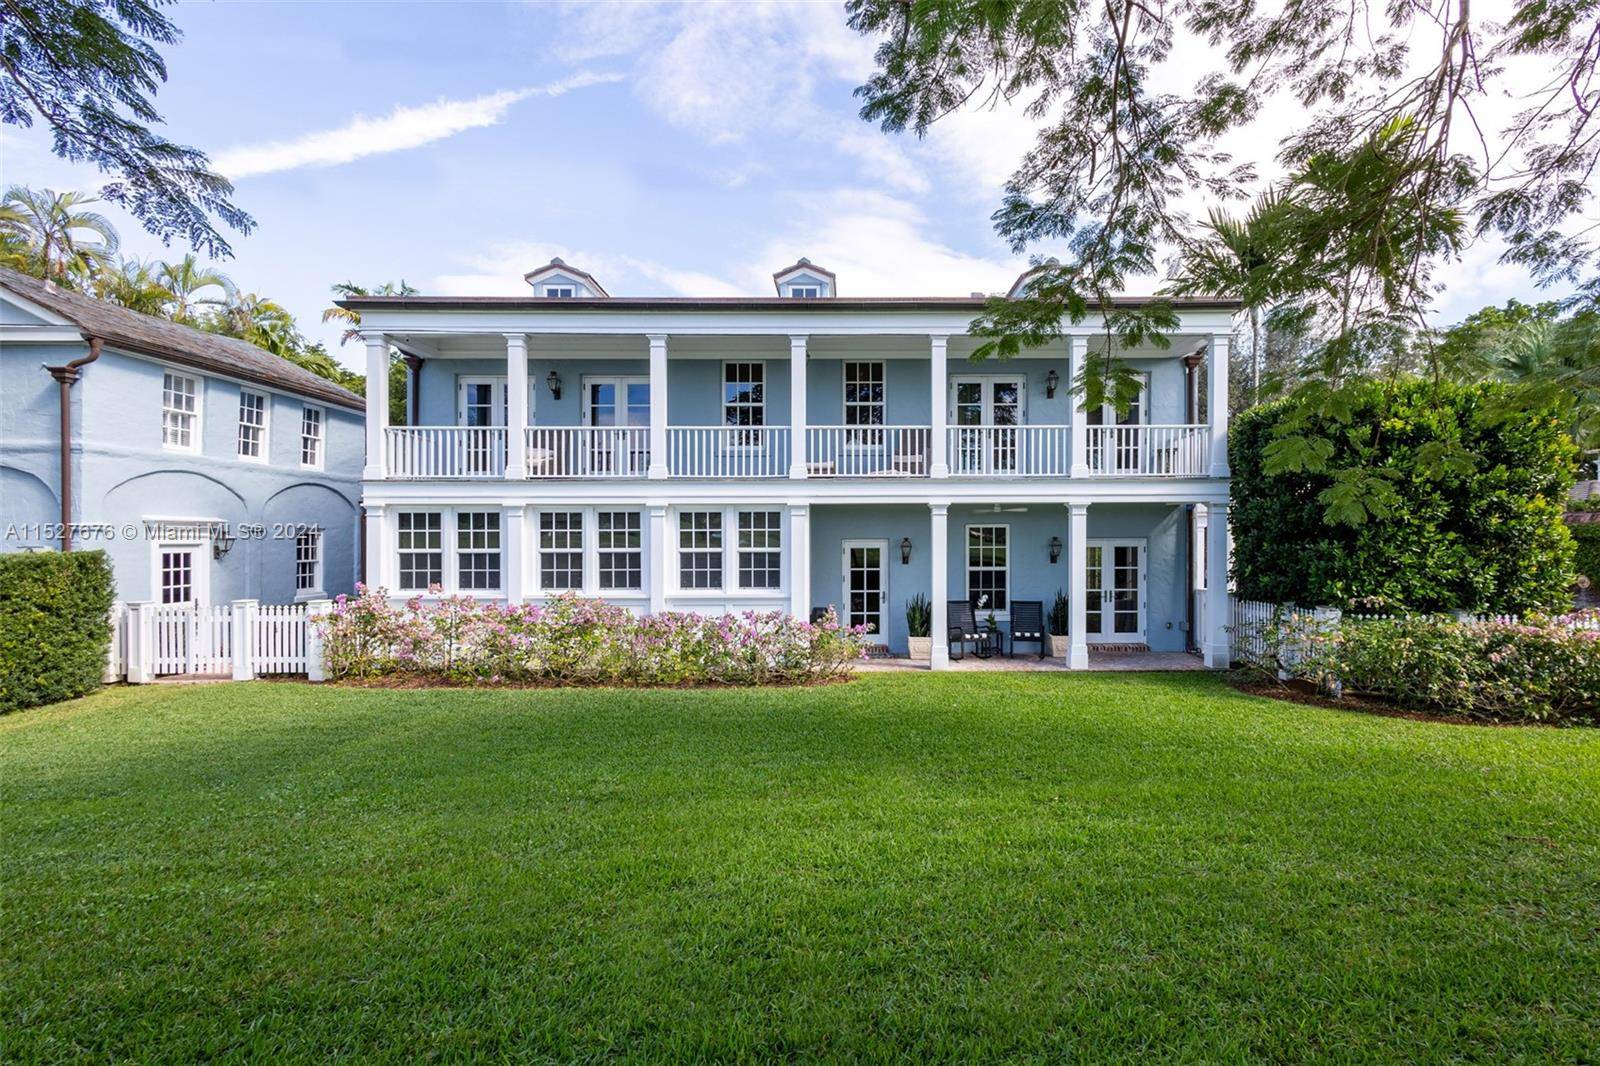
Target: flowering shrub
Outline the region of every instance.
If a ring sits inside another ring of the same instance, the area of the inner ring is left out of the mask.
[[[649,684],[653,685],[794,683],[831,679],[847,673],[864,652],[863,629],[841,626],[831,612],[819,623],[810,623],[776,612],[753,612],[715,617],[673,612],[642,618],[617,605],[567,594],[540,604],[510,605],[455,596],[428,602],[417,596],[400,606],[392,605],[383,590],[359,589],[356,597],[340,596],[321,624],[327,677],[338,679],[402,675],[464,683]]]
[[[1403,706],[1502,721],[1559,721],[1600,725],[1600,613],[1592,611],[1529,623],[1500,619],[1458,622],[1436,617],[1419,616],[1369,621],[1347,621],[1335,627],[1296,626],[1280,639],[1294,642],[1301,653],[1292,673],[1325,686],[1335,684]]]

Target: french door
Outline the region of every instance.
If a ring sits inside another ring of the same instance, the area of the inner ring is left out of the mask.
[[[971,475],[1016,473],[1018,458],[1018,429],[1023,423],[1026,390],[1024,376],[956,377],[952,379],[950,422],[955,428],[955,443],[950,460],[956,474]]]
[[[1146,422],[1148,409],[1148,375],[1141,375],[1140,392],[1125,412],[1119,415],[1114,404],[1106,404],[1086,413],[1086,424],[1091,427],[1088,437],[1088,466],[1097,473],[1137,473],[1143,469],[1141,452],[1144,445],[1143,436],[1138,428]],[[1093,427],[1114,426],[1108,433]]]
[[[590,474],[644,477],[649,469],[648,430],[650,422],[650,393],[648,377],[608,377],[584,376],[584,424],[596,430],[615,430],[590,434],[586,457]]]
[[[478,429],[503,428],[507,423],[507,385],[504,377],[462,377],[458,384],[458,425]],[[494,474],[504,472],[505,442],[493,433],[467,433],[464,460],[466,471],[473,474]]]
[[[1103,644],[1118,643],[1144,643],[1146,639],[1145,542],[1141,540],[1092,540],[1087,543],[1087,564],[1085,609],[1087,642]]]
[[[843,542],[844,606],[844,623],[849,626],[865,626],[871,643],[885,643],[885,611],[887,600],[887,562],[888,542],[884,540],[847,540]]]

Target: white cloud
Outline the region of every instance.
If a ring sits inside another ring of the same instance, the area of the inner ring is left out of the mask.
[[[236,147],[222,151],[212,160],[217,171],[235,179],[266,173],[310,167],[335,166],[367,156],[414,148],[469,130],[498,124],[513,105],[534,96],[558,97],[581,87],[623,80],[620,74],[584,73],[543,86],[497,92],[465,100],[442,100],[416,107],[399,107],[381,119],[358,116],[339,128],[309,133],[292,139]]]

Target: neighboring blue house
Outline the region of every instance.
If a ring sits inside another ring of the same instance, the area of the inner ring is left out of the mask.
[[[612,298],[593,276],[558,259],[525,275],[531,291],[520,297],[360,297],[343,302],[361,314],[373,390],[363,488],[368,580],[401,597],[437,589],[524,602],[566,592],[605,597],[641,611],[781,609],[803,616],[832,604],[848,623],[870,626],[890,651],[907,650],[906,600],[919,593],[933,600],[932,663],[953,654],[951,601],[970,603],[1008,629],[1013,602],[1070,600],[1069,666],[1088,666],[1091,648],[1202,651],[1211,665],[1227,664],[1226,597],[1203,594],[1226,585],[1227,359],[1236,301],[1178,300],[1171,345],[1116,352],[1145,376],[1146,390],[1129,412],[1079,409],[1068,385],[1108,339],[1104,322],[1063,323],[1063,338],[1009,361],[971,362],[970,322],[986,307],[986,297],[842,297],[832,272],[804,259],[774,274],[775,296],[751,298]],[[385,370],[393,346],[408,356],[413,425],[389,427]]]
[[[241,597],[282,604],[350,592],[358,578],[360,554],[358,513],[365,403],[361,397],[247,342],[198,331],[0,269],[0,545],[7,551],[63,547],[63,522],[71,529],[71,547],[106,549],[114,565],[119,600],[220,603]]]

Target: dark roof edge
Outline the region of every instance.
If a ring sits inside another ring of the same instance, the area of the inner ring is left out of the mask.
[[[345,309],[471,310],[475,309],[558,312],[575,310],[784,311],[836,312],[841,311],[936,311],[983,310],[989,300],[967,297],[829,297],[825,298],[735,297],[614,297],[603,299],[563,299],[556,301],[541,298],[478,296],[446,297],[418,296],[374,296],[349,298],[335,302]],[[1243,305],[1236,299],[1206,298],[1166,299],[1154,297],[1124,297],[1112,301],[1115,308],[1140,307],[1163,301],[1178,309],[1237,311]]]
[[[181,365],[222,377],[230,377],[279,392],[316,399],[355,411],[366,412],[365,398],[309,371],[304,371],[325,384],[319,386],[308,382],[304,385],[287,383],[253,371],[242,364],[230,364],[211,356],[201,356],[140,341],[132,340],[109,331],[94,331],[79,326],[85,337],[97,336],[112,348]]]

